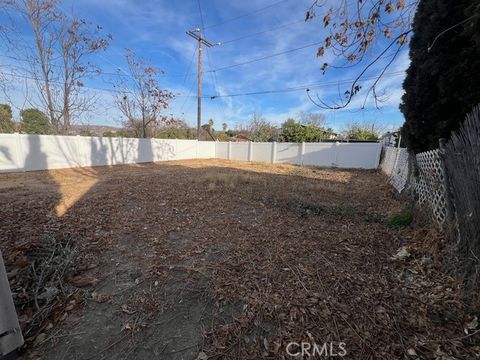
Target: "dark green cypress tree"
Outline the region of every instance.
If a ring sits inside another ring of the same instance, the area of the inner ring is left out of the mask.
[[[451,131],[458,129],[466,114],[471,111],[472,107],[480,102],[480,0],[420,0],[413,24],[413,34],[410,45],[410,56],[411,62],[403,86],[405,91],[400,108],[406,119],[402,132],[408,148],[416,152],[438,148],[438,138],[449,138]]]

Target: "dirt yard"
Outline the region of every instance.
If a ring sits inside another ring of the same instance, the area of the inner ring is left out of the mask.
[[[373,171],[349,171],[209,160],[194,160],[153,164],[0,175],[0,242],[27,344],[22,356],[34,359],[281,359],[301,351],[301,342],[312,354],[315,343],[324,351],[319,358],[340,353],[343,345],[349,359],[472,359],[480,356],[478,322],[461,296],[461,284],[439,270],[441,237],[432,229],[409,226],[392,227],[386,223],[389,217],[400,212],[407,205],[395,198],[383,175]]]

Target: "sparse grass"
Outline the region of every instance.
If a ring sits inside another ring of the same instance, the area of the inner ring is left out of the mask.
[[[414,216],[412,210],[408,209],[405,209],[400,212],[396,214],[391,215],[386,221],[386,224],[393,228],[403,227],[408,226],[413,222]]]
[[[205,184],[208,190],[214,190],[220,187],[225,187],[231,189],[233,189],[239,186],[258,184],[260,185],[265,184],[265,180],[255,174],[218,173],[214,174],[208,174],[203,176],[198,179],[199,182]]]
[[[300,217],[305,217],[311,215],[320,215],[324,213],[325,211],[323,207],[315,204],[300,202],[302,201],[291,201],[286,204],[288,209]]]
[[[354,209],[351,207],[335,207],[332,212],[333,214],[334,215],[342,219],[350,219],[355,217],[355,209]]]

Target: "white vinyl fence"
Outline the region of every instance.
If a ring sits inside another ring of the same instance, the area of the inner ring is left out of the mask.
[[[378,143],[257,143],[210,142],[192,140],[148,139],[70,136],[29,135],[17,134],[0,134],[0,172],[31,171],[37,170],[139,163],[171,160],[213,158],[247,161],[257,161],[331,167],[374,169],[378,167],[382,145]]]

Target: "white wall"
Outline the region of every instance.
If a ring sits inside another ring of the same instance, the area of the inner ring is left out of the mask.
[[[214,158],[247,161],[257,161],[331,167],[375,169],[379,163],[381,143],[261,143],[205,142],[193,140],[116,138],[102,137],[60,136],[13,134],[0,134],[0,172],[17,171],[30,171],[48,169],[124,164],[171,160],[206,158]]]
[[[251,161],[271,162],[326,167],[353,168],[376,169],[379,164],[381,149],[381,144],[377,143],[269,143],[249,143],[245,142],[239,143],[217,142],[216,157],[221,159]]]
[[[204,158],[216,158],[216,146],[214,142],[199,142],[195,140],[178,140],[121,138],[101,137],[64,136],[10,134],[0,134],[0,172],[15,171],[32,171],[37,170],[93,166],[126,164],[170,160]]]

